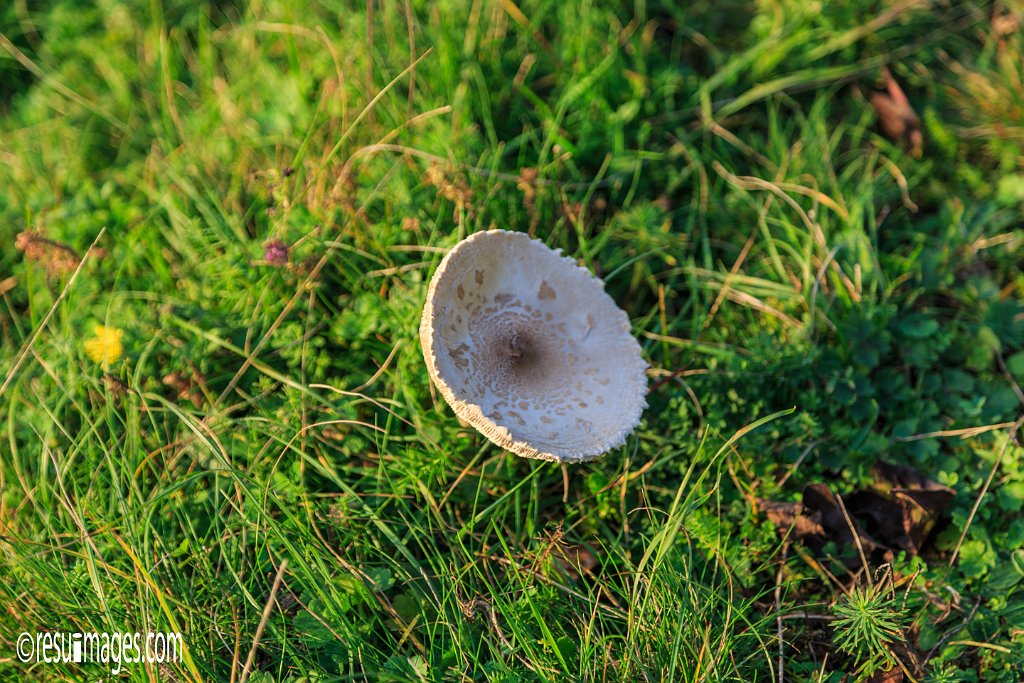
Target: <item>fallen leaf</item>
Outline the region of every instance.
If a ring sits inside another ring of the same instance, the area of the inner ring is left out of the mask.
[[[898,666],[886,671],[881,671],[874,674],[867,678],[865,683],[902,683],[905,679],[903,671]]]
[[[876,479],[876,490],[855,493],[847,500],[848,510],[865,524],[878,538],[891,547],[901,549],[912,555],[919,554],[945,509],[954,498],[955,492],[950,488],[937,484],[909,466],[880,462],[872,469]]]
[[[843,562],[850,568],[861,567],[864,563],[860,556],[861,548],[866,559],[877,566],[892,560],[892,554],[890,550],[876,541],[858,522],[847,506],[847,514],[843,514],[843,509],[836,497],[825,484],[811,484],[804,489],[803,498],[805,507],[816,510],[821,514],[822,524],[828,535],[828,540],[833,540],[841,547],[847,547],[849,551]],[[815,551],[820,553],[820,548]]]
[[[872,467],[872,473],[879,488],[886,488],[931,490],[952,491],[949,488],[936,483],[911,466],[901,464],[879,461]]]
[[[795,538],[802,541],[809,537],[826,537],[826,532],[820,523],[820,514],[812,511],[806,511],[802,503],[767,501],[761,500],[760,505],[761,509],[772,523],[779,529],[791,534]]]
[[[40,263],[52,275],[63,273],[70,273],[76,269],[80,261],[78,254],[69,246],[61,242],[47,238],[38,233],[27,230],[16,235],[15,248],[24,253],[27,259]]]
[[[103,380],[104,384],[110,395],[117,399],[122,398],[128,391],[128,385],[115,374],[109,372],[104,373]]]
[[[1017,31],[1019,26],[1018,20],[1014,14],[1008,10],[1001,11],[995,10],[993,13],[991,22],[993,35],[1002,43],[1005,37]]]
[[[884,134],[896,143],[904,145],[914,157],[920,156],[923,148],[923,136],[920,120],[900,86],[892,76],[888,69],[883,67],[883,73],[886,83],[886,91],[871,92],[870,100],[879,117],[879,124]]]
[[[571,578],[576,580],[582,574],[591,574],[598,564],[597,560],[591,552],[581,545],[569,544],[558,544],[552,551],[552,557],[557,567]]]
[[[188,378],[182,373],[177,370],[166,375],[162,379],[162,383],[176,391],[179,399],[186,400],[190,400],[196,408],[200,408],[203,403],[203,396],[200,390],[195,385],[194,378]]]
[[[895,551],[901,550],[911,555],[919,555],[955,494],[952,489],[939,485],[909,466],[880,462],[873,469],[875,482],[872,488],[855,491],[842,497],[842,504],[826,484],[814,483],[805,487],[801,503],[758,500],[759,507],[781,534],[800,542],[818,556],[823,555],[826,544],[833,541],[843,552],[843,563],[852,570],[863,566],[860,551],[873,567],[893,561]]]

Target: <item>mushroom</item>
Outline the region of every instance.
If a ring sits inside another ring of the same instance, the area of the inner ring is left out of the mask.
[[[623,444],[637,424],[646,405],[646,366],[638,343],[631,333],[629,319],[604,290],[603,282],[571,259],[523,233],[492,229],[474,234],[457,244],[443,259],[430,284],[420,326],[421,345],[431,378],[455,413],[499,446],[524,457],[563,462],[587,461]]]

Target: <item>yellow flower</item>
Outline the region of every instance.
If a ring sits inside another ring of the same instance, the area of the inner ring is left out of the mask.
[[[105,366],[117,360],[123,354],[123,347],[121,341],[123,334],[121,329],[99,325],[94,325],[95,336],[84,342],[84,348],[87,356],[95,362],[101,363]]]

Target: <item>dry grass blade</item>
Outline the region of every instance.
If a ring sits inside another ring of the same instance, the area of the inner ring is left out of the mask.
[[[280,564],[273,582],[271,590],[263,610],[260,621],[255,632],[252,645],[243,666],[240,679],[240,683],[246,683],[252,672],[252,667],[260,640],[274,606],[277,593],[281,585],[284,574],[288,564],[287,559],[283,559]]]
[[[946,573],[947,578],[952,569],[983,499],[988,491],[991,484],[1007,450],[1011,443],[1016,444],[1016,436],[1019,429],[1024,423],[1024,415],[1013,424],[1013,425],[998,454],[988,475],[973,505],[963,529],[949,560]]]

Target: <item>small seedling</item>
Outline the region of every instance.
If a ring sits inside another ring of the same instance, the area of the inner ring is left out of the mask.
[[[853,657],[862,676],[870,675],[881,669],[888,669],[901,664],[892,651],[891,645],[904,638],[907,613],[903,601],[899,600],[892,588],[891,581],[886,577],[883,581],[870,586],[854,586],[832,607],[837,620],[833,621],[834,643],[839,650]]]

